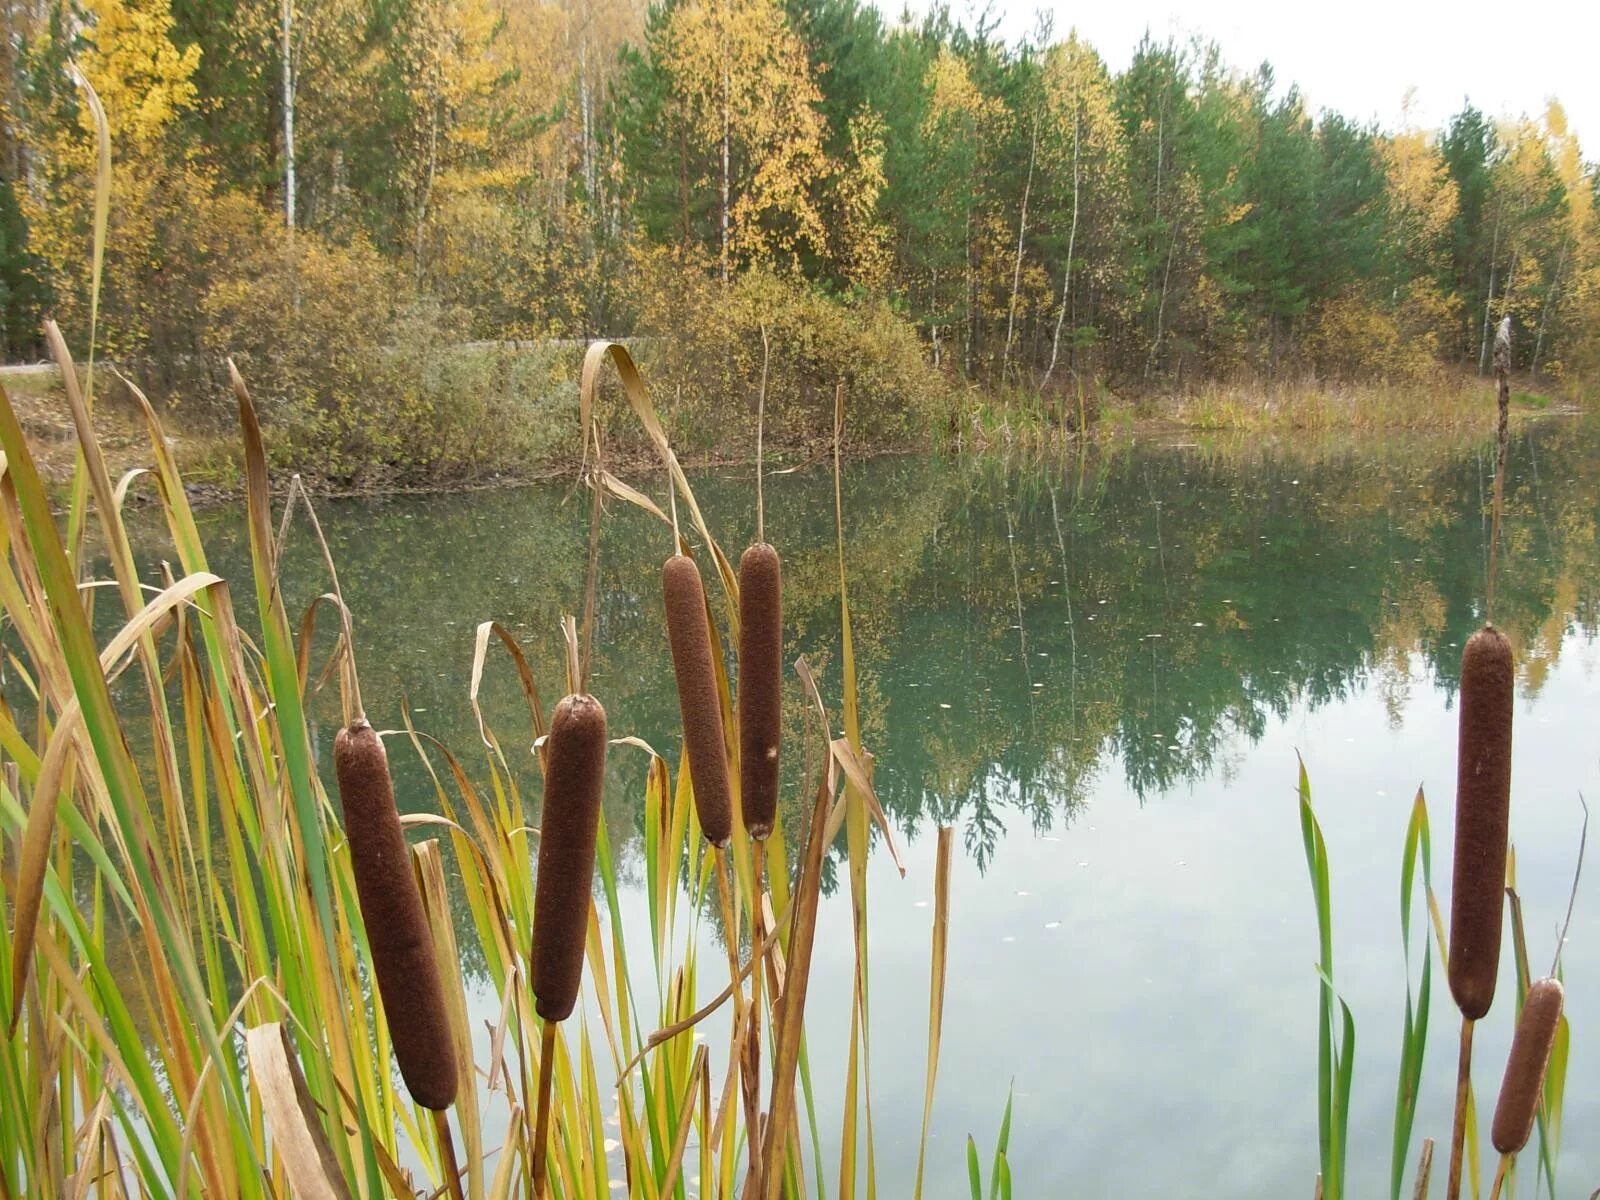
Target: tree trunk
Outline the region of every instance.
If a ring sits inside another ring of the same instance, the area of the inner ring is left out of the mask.
[[[1002,385],[1006,382],[1014,334],[1016,309],[1018,298],[1031,186],[1036,158],[1038,121],[1035,115],[1030,142],[1030,154],[1024,190],[1021,203],[1018,238],[1008,316],[1006,336],[1003,353],[1001,379]]]
[[[284,184],[284,205],[286,228],[292,232],[296,227],[296,173],[294,121],[295,117],[295,86],[292,53],[293,0],[281,0],[281,54],[282,64],[281,79],[283,122]]]
[[[725,32],[724,37],[722,105],[723,125],[721,148],[720,272],[721,282],[726,285],[729,275],[729,214],[730,192],[731,90],[730,72]]]
[[[1479,373],[1482,377],[1487,371],[1490,340],[1491,315],[1496,281],[1496,263],[1498,252],[1498,243],[1503,203],[1497,205],[1496,219],[1491,249],[1489,284],[1485,302],[1483,324],[1480,342]]]
[[[1556,269],[1542,308],[1534,353],[1531,364],[1531,378],[1537,382],[1539,366],[1548,321],[1557,301],[1561,275],[1564,268],[1570,241],[1570,234],[1563,239]]]
[[[423,271],[425,226],[431,203],[431,193],[436,174],[439,130],[439,112],[440,102],[437,96],[431,100],[429,118],[429,142],[427,170],[417,208],[414,247],[414,281],[420,289]]]
[[[1080,160],[1079,156],[1081,117],[1077,112],[1075,103],[1073,130],[1073,193],[1072,210],[1061,303],[1053,335],[1050,359],[1045,373],[1039,385],[1041,390],[1049,380],[1058,360],[1061,334],[1068,307],[1070,295],[1071,273],[1079,215],[1080,175]]]
[[[691,229],[687,158],[687,125],[682,104],[680,100],[678,116],[679,148],[679,175],[682,222],[680,253],[686,257],[691,239]]]
[[[1168,251],[1156,317],[1155,335],[1151,343],[1144,369],[1144,379],[1149,380],[1162,340],[1164,329],[1164,311],[1167,300],[1171,268],[1178,232],[1176,225],[1171,232]]]

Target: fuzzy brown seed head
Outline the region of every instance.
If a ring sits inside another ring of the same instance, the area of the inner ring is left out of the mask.
[[[1520,1152],[1529,1140],[1541,1099],[1547,1066],[1563,1007],[1564,991],[1559,981],[1547,977],[1530,985],[1512,1043],[1492,1126],[1492,1139],[1495,1149],[1503,1155]]]
[[[1459,705],[1458,778],[1449,952],[1449,985],[1462,1016],[1476,1021],[1488,1013],[1494,997],[1501,945],[1503,898],[1508,841],[1514,678],[1511,649],[1506,637],[1487,624],[1470,638],[1463,652]]]
[[[740,607],[740,637],[738,701],[742,816],[749,835],[759,841],[769,835],[775,823],[778,794],[782,662],[781,563],[776,549],[767,543],[755,543],[741,557],[739,577]]]
[[[580,987],[592,889],[595,849],[603,786],[607,733],[606,715],[598,699],[580,693],[563,698],[554,711],[546,744],[546,761],[535,898],[532,955],[532,983],[538,1016],[548,1021],[562,1021],[573,1011]]]
[[[375,730],[363,719],[358,719],[335,736],[335,769],[362,921],[367,933],[378,992],[403,1080],[413,1099],[426,1109],[446,1110],[456,1098],[458,1075],[454,1046],[430,928],[395,805],[385,750]]]
[[[732,813],[722,715],[712,657],[703,586],[698,568],[689,557],[674,554],[663,567],[663,586],[670,648],[676,676],[682,722],[697,814],[705,837],[713,846],[727,846],[732,834]]]

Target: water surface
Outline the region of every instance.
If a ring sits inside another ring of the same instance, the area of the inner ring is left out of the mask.
[[[971,1132],[988,1155],[1010,1087],[1015,1089],[1011,1166],[1019,1195],[1309,1196],[1316,1169],[1316,931],[1294,796],[1298,753],[1308,765],[1333,867],[1336,980],[1358,1024],[1350,1195],[1385,1193],[1404,992],[1398,897],[1402,837],[1418,785],[1430,797],[1436,889],[1447,912],[1459,646],[1484,617],[1491,451],[1484,443],[1409,438],[1239,447],[1149,441],[1026,462],[912,457],[846,462],[843,486],[849,580],[867,746],[910,873],[902,882],[879,846],[871,867],[873,1101],[883,1195],[908,1192],[921,1113],[934,836],[941,823],[958,830],[945,1036],[933,1126],[931,1196],[965,1196],[964,1142]],[[403,697],[420,727],[468,756],[479,742],[466,694],[475,625],[494,618],[527,647],[548,705],[561,692],[559,619],[582,605],[588,502],[555,485],[478,495],[323,503],[319,511],[355,615],[365,700],[379,727],[398,727]],[[1596,789],[1599,426],[1552,419],[1516,432],[1506,476],[1507,512],[1494,618],[1512,639],[1519,665],[1513,833],[1535,971],[1550,964],[1576,853],[1580,792]],[[616,734],[635,734],[677,759],[677,714],[662,631],[658,570],[669,543],[660,523],[619,503],[604,526],[593,681]],[[831,478],[824,466],[768,481],[768,535],[785,553],[788,651],[809,655],[837,712],[839,608]],[[1600,1177],[1591,1131],[1600,1126],[1600,908],[1581,894],[1565,962],[1574,1035],[1559,1194],[1587,1195]],[[810,1041],[825,1154],[834,1163],[851,949],[842,864],[831,860],[811,995]],[[1439,972],[1417,1134],[1447,1142],[1457,1023]],[[642,755],[613,753],[605,819],[628,876],[636,879]],[[491,659],[484,710],[537,797],[527,713],[507,663]],[[694,481],[713,530],[733,555],[753,533],[753,480],[737,472]],[[1478,1030],[1476,1083],[1486,1123],[1510,1035],[1510,956],[1499,1003]],[[216,568],[242,578],[247,559],[239,515],[220,509],[201,518]],[[318,550],[298,535],[284,561],[291,614],[326,589]],[[803,706],[797,685],[786,696],[787,822],[796,830]],[[404,808],[430,807],[433,791],[403,746],[393,748]],[[326,751],[339,715],[325,696],[317,736]],[[632,480],[664,500],[659,479]]]

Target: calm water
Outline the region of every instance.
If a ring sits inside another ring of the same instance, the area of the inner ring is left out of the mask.
[[[930,1196],[965,1196],[963,1145],[970,1131],[988,1156],[1010,1085],[1016,1088],[1011,1160],[1019,1195],[1309,1196],[1315,1171],[1316,934],[1294,797],[1297,752],[1306,758],[1332,860],[1337,981],[1358,1022],[1350,1194],[1384,1193],[1404,997],[1397,896],[1403,830],[1419,783],[1430,797],[1437,889],[1447,907],[1459,646],[1484,615],[1488,447],[1413,439],[1249,448],[1145,443],[1030,464],[902,458],[847,464],[844,485],[850,583],[869,749],[911,873],[903,882],[881,851],[872,865],[873,1099],[884,1195],[904,1195],[914,1168],[923,1081],[934,832],[944,822],[958,829],[945,1035],[934,1121]],[[495,617],[524,639],[549,704],[560,691],[558,619],[582,604],[587,501],[557,486],[469,496],[323,504],[320,510],[356,620],[365,699],[379,727],[398,726],[403,695],[421,727],[470,757],[477,737],[466,695],[475,624]],[[1513,832],[1535,970],[1550,962],[1576,853],[1579,790],[1597,794],[1595,635],[1600,611],[1600,427],[1553,419],[1516,434],[1507,475],[1506,545],[1494,616],[1516,645],[1520,669]],[[657,570],[668,543],[660,526],[618,504],[603,536],[594,690],[606,701],[614,734],[633,733],[677,757],[677,713],[662,636]],[[836,708],[838,609],[830,476],[823,469],[770,480],[768,536],[785,552],[789,652],[810,655]],[[1583,889],[1564,962],[1574,1031],[1560,1193],[1578,1196],[1600,1183],[1600,907]],[[849,905],[841,887],[824,906],[809,1013],[825,1155],[838,1137],[837,1093],[848,1017]],[[1457,1019],[1438,973],[1418,1133],[1447,1142]],[[723,544],[735,553],[751,536],[754,490],[747,474],[696,480],[697,494]],[[605,818],[633,876],[642,755],[615,752]],[[1477,1033],[1477,1085],[1485,1126],[1509,1039],[1509,956],[1499,1004]],[[526,747],[528,720],[508,664],[491,657],[485,711],[506,744]],[[238,514],[217,510],[202,518],[218,568],[242,575],[246,556]],[[292,612],[325,588],[316,550],[301,537],[285,563]],[[405,806],[432,802],[407,748],[392,743]],[[801,700],[789,694],[789,762],[799,759]],[[324,701],[318,740],[330,744],[338,712]],[[526,794],[539,793],[524,753]]]

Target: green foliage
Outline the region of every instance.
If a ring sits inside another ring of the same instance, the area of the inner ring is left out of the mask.
[[[37,345],[38,320],[46,300],[46,292],[40,280],[40,264],[27,248],[27,226],[16,200],[14,182],[0,174],[0,360],[11,360]]]

